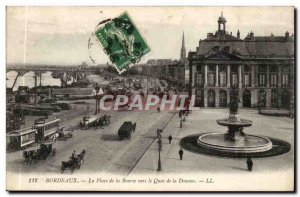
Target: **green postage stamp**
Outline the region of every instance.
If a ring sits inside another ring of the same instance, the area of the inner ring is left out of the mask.
[[[125,12],[118,17],[110,20],[95,31],[95,35],[102,46],[105,52],[109,57],[111,61],[120,74],[124,72],[130,68],[134,64],[139,62],[144,55],[150,52],[150,49],[147,44],[126,12]]]

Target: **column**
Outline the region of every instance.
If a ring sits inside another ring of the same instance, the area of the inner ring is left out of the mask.
[[[281,86],[281,82],[282,84],[281,80],[282,76],[281,67],[282,66],[278,65],[278,84],[277,82],[279,89]]]
[[[219,91],[217,88],[215,91],[215,107],[219,107]]]
[[[251,87],[255,87],[255,77],[256,79],[255,74],[255,65],[251,65]]]
[[[258,88],[259,77],[258,72],[258,66],[260,65],[256,65],[255,68],[255,75],[256,73],[255,77],[256,83],[255,83]]]
[[[204,90],[204,107],[207,107],[208,106],[208,102],[207,95],[208,97],[207,91],[208,90]]]
[[[266,107],[270,107],[271,105],[271,89],[266,89]]]
[[[292,103],[295,107],[295,94],[294,90],[295,76],[294,69],[295,71],[295,66],[294,62],[289,65],[290,69],[290,94],[291,92],[290,97],[290,103]]]
[[[258,100],[257,91],[258,90],[255,89],[251,90],[251,107],[255,107],[258,106]]]
[[[191,97],[192,93],[192,89],[193,85],[192,82],[192,78],[195,76],[192,76],[192,72],[193,68],[192,63],[193,62],[189,61],[189,94]],[[147,89],[148,87],[148,78],[147,80]],[[167,69],[166,67],[166,71],[167,73]]]
[[[37,87],[37,79],[38,75],[36,71],[34,74],[34,82],[35,86],[33,87]]]
[[[196,65],[192,65],[192,87],[195,87],[195,83],[196,71]]]
[[[225,91],[227,92],[227,106],[229,104],[230,100],[230,90]]]
[[[270,87],[270,75],[269,77],[270,74],[269,69],[269,65],[267,65],[267,78],[266,76],[267,80],[267,87]]]
[[[42,86],[42,75],[41,71],[39,71],[40,83],[40,85],[38,86]]]
[[[219,82],[217,81],[219,81],[218,76],[218,65],[216,65],[216,79],[215,86],[218,87],[219,86]]]
[[[230,87],[230,65],[227,65],[227,87]]]
[[[207,83],[208,73],[208,65],[205,65],[204,73],[205,77],[205,81],[204,86],[207,87]]]
[[[238,70],[239,74],[238,72],[239,82],[239,88],[242,88],[242,76],[241,65],[238,66]]]

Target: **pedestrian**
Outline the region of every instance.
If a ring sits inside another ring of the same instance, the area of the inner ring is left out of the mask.
[[[160,111],[160,107],[158,105],[157,110],[158,114]]]
[[[182,128],[182,118],[180,118],[180,128]]]
[[[168,141],[169,139],[169,144],[171,144],[172,138],[171,134],[170,136],[169,134]]]
[[[71,157],[73,158],[71,159],[75,159],[77,156],[76,155],[76,151],[74,150]]]
[[[183,158],[183,149],[181,147],[179,151],[180,160],[184,159]]]
[[[247,162],[247,167],[250,172],[252,171],[253,162],[251,158],[249,157],[248,156],[247,160],[246,164]]]

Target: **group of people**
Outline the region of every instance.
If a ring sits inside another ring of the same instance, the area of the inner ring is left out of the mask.
[[[180,160],[184,159],[183,158],[183,153],[184,153],[182,148],[180,148],[179,153]],[[168,138],[169,144],[171,144],[173,139],[172,135],[169,135]]]

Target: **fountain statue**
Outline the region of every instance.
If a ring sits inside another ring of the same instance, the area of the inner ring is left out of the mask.
[[[244,139],[245,135],[246,134],[242,131],[244,127],[248,127],[252,125],[252,121],[244,119],[241,120],[238,114],[238,103],[240,102],[238,89],[236,86],[232,86],[230,92],[230,100],[229,105],[228,103],[230,113],[229,114],[229,119],[225,119],[217,120],[218,125],[227,126],[228,128],[228,132],[224,135],[225,139],[231,141],[235,142],[238,137],[240,138],[238,139]]]
[[[208,133],[200,135],[196,143],[202,147],[214,150],[223,152],[244,153],[254,153],[267,151],[272,148],[272,143],[270,139],[266,137],[253,135],[249,135],[244,133],[244,128],[252,126],[252,121],[250,120],[240,118],[238,113],[239,93],[237,87],[231,87],[230,93],[229,112],[229,117],[227,118],[217,120],[217,124],[228,127],[227,133],[224,134],[220,133]]]

